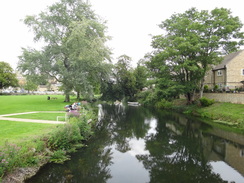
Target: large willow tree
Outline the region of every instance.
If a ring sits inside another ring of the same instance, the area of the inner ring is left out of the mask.
[[[23,48],[18,67],[24,74],[32,76],[37,76],[49,78],[54,78],[63,84],[62,88],[66,95],[65,101],[69,101],[69,93],[73,90],[84,95],[89,96],[93,93],[93,89],[101,81],[105,79],[108,75],[109,70],[110,50],[105,45],[108,38],[105,34],[106,30],[106,26],[92,10],[90,5],[79,0],[60,0],[60,1],[50,6],[46,10],[35,16],[28,16],[24,19],[24,23],[33,30],[35,36],[33,40],[45,42],[45,46],[40,50],[29,48]]]
[[[243,32],[241,32],[242,24],[238,17],[232,17],[230,10],[222,8],[217,8],[211,11],[198,11],[194,7],[183,13],[174,14],[168,19],[164,21],[160,24],[160,28],[164,30],[162,35],[155,36],[153,37],[152,46],[156,49],[149,64],[148,64],[154,72],[157,79],[160,92],[165,96],[169,96],[173,93],[175,94],[180,93],[186,95],[188,103],[192,103],[194,94],[196,90],[202,91],[203,87],[205,73],[209,70],[211,65],[219,63],[221,60],[221,56],[237,50],[243,43]]]

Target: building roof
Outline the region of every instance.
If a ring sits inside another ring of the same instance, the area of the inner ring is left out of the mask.
[[[244,50],[240,50],[240,51],[235,52],[228,55],[224,57],[224,60],[218,65],[214,67],[213,66],[213,70],[217,70],[224,69],[228,63],[242,52]]]

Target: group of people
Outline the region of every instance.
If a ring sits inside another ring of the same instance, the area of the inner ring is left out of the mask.
[[[65,106],[66,112],[70,112],[76,110],[74,111],[79,111],[81,107],[79,106],[82,104],[75,102],[73,104],[67,105]]]

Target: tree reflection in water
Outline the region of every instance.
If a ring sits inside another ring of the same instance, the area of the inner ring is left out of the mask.
[[[151,153],[147,155],[138,155],[136,156],[139,161],[143,162],[144,166],[150,173],[150,183],[158,182],[185,183],[196,183],[194,182],[202,183],[210,182],[219,183],[226,182],[221,179],[219,175],[213,173],[210,164],[206,160],[203,153],[201,135],[200,131],[194,128],[195,122],[185,118],[181,119],[181,116],[174,115],[175,119],[172,119],[172,115],[165,117],[168,115],[164,115],[162,119],[158,119],[157,134],[152,134],[146,138],[146,149]],[[177,126],[180,120],[185,120],[185,126]],[[176,124],[177,128],[172,128],[176,126]]]
[[[49,164],[48,166],[44,166],[42,171],[40,171],[36,177],[27,182],[32,183],[47,182],[77,182],[98,183],[112,182],[119,180],[119,182],[125,182],[125,178],[132,174],[142,182],[159,183],[157,182],[174,183],[204,183],[208,182],[219,183],[227,182],[221,179],[220,175],[214,172],[209,161],[210,152],[212,152],[215,141],[208,133],[212,126],[202,123],[198,120],[186,118],[182,115],[171,113],[164,111],[154,111],[141,107],[127,107],[120,105],[103,105],[103,118],[99,122],[94,136],[88,143],[88,147],[84,148],[78,152],[73,154],[71,160],[66,162],[62,165]],[[140,167],[144,170],[132,170],[132,160],[141,166],[133,165],[136,167]],[[135,146],[140,144],[140,148],[135,151]],[[124,172],[120,170],[129,169]],[[143,180],[144,176],[148,180]],[[142,171],[146,174],[141,175]]]

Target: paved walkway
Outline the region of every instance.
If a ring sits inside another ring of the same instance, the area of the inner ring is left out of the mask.
[[[0,120],[16,121],[23,122],[39,123],[55,124],[64,124],[67,122],[54,121],[48,120],[44,120],[30,119],[14,118],[7,117],[10,116],[19,115],[26,114],[41,113],[59,113],[63,111],[36,111],[34,112],[30,112],[20,113],[8,114],[0,115]]]

